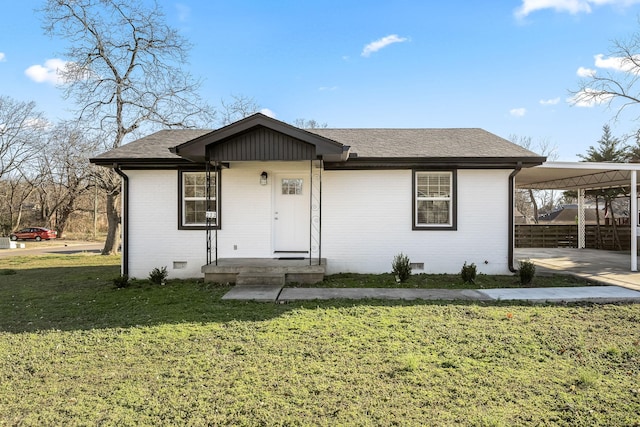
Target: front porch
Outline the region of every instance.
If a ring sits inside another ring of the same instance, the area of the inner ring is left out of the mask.
[[[284,285],[290,283],[300,283],[313,284],[323,280],[326,270],[326,259],[293,258],[219,258],[217,262],[205,265],[201,267],[205,282],[228,283],[233,283],[237,285]]]

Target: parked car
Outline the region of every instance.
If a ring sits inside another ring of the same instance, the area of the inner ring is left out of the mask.
[[[28,227],[15,232],[10,235],[10,239],[14,241],[19,240],[19,239],[24,240],[33,239],[37,241],[45,240],[49,240],[57,237],[57,231],[45,228],[39,227]]]

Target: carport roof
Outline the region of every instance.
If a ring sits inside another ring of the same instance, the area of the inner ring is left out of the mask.
[[[546,189],[559,189],[566,190],[607,188],[626,187],[630,186],[632,170],[640,171],[640,163],[614,163],[592,162],[546,162],[541,165],[534,167],[522,169],[516,176],[516,184],[517,188]]]

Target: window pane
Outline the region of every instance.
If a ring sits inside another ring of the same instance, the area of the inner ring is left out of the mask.
[[[206,221],[206,201],[185,201],[185,224],[204,224]]]
[[[183,203],[183,214],[182,223],[185,225],[206,225],[207,198],[206,172],[182,172],[183,186],[183,191],[182,195]],[[217,212],[217,204],[216,199],[217,195],[216,186],[216,172],[211,172],[209,190],[210,206],[209,210]],[[211,224],[216,225],[217,221],[215,218],[211,220]]]
[[[418,197],[450,197],[451,179],[451,175],[448,173],[418,173],[417,176],[416,188]]]
[[[184,196],[187,197],[194,197],[195,193],[195,186],[191,185],[185,183],[184,188]]]
[[[217,196],[216,191],[216,175],[213,173],[211,173],[210,176],[210,184],[209,186],[210,198],[214,199]]]
[[[451,172],[416,172],[416,216],[415,220],[417,225],[451,225],[451,218],[452,176]]]
[[[288,179],[284,178],[286,179],[282,179],[282,195],[301,195],[302,193],[303,179]]]
[[[203,185],[198,185],[194,187],[194,193],[193,197],[203,198],[206,197],[206,187]]]
[[[449,201],[419,201],[417,209],[417,224],[449,224]]]

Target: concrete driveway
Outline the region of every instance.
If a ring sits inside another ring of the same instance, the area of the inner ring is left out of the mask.
[[[28,248],[8,249],[0,249],[0,258],[5,258],[15,256],[19,256],[45,254],[60,253],[64,254],[85,253],[100,253],[104,245],[104,242],[94,242],[70,240],[61,239],[56,241],[28,242]],[[17,243],[26,243],[20,241]]]
[[[605,285],[614,285],[640,291],[640,272],[630,272],[630,256],[629,252],[623,252],[589,249],[565,248],[517,248],[515,252],[515,260],[529,259],[537,266],[540,273],[564,273],[587,279]]]

